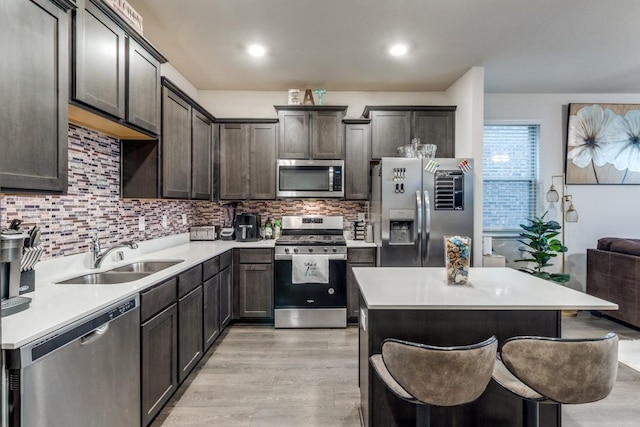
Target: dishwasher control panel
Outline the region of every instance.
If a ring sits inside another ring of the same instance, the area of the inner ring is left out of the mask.
[[[108,312],[108,320],[112,320],[129,311],[135,309],[137,305],[135,299],[132,299],[128,301],[115,308]]]

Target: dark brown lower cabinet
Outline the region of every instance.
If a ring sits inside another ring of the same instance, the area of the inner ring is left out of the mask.
[[[359,289],[354,276],[353,271],[354,267],[376,267],[376,248],[356,248],[354,249],[348,249],[347,278],[347,315],[348,321],[357,323],[359,315],[360,295]]]
[[[232,315],[232,274],[232,268],[229,266],[220,271],[219,275],[220,285],[220,294],[219,292],[220,300],[220,331],[222,332],[230,322]]]
[[[203,297],[204,301],[203,312],[203,327],[204,331],[203,350],[205,351],[210,347],[220,334],[220,311],[219,307],[220,283],[220,279],[219,275],[216,275],[203,283]]]
[[[238,316],[241,318],[273,318],[273,268],[272,264],[239,264],[239,271],[238,285],[239,295],[239,311]]]
[[[203,287],[200,285],[178,301],[178,382],[181,384],[203,355]]]
[[[178,307],[174,304],[141,325],[141,385],[142,423],[143,427],[149,424],[176,390],[177,386],[177,352],[178,344],[177,339]]]

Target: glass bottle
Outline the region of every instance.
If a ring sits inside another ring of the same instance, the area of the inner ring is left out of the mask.
[[[281,224],[280,220],[276,219],[275,221],[274,230],[274,237],[277,239],[281,237]]]
[[[265,239],[272,239],[273,237],[273,229],[271,223],[271,218],[268,218],[266,222],[265,229]]]

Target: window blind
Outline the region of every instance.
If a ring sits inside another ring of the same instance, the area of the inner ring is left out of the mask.
[[[520,230],[519,224],[537,214],[537,192],[540,124],[519,124],[497,125],[484,125],[483,180],[483,230],[488,231],[507,231]]]

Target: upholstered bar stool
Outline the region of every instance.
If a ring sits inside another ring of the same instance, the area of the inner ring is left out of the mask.
[[[474,401],[483,393],[491,379],[497,351],[497,338],[493,336],[485,341],[467,346],[439,347],[387,338],[382,345],[382,353],[370,356],[370,363],[378,376],[389,390],[399,398],[417,405],[416,425],[430,426],[430,405],[441,406],[456,406]]]
[[[511,338],[504,342],[501,352],[494,368],[493,379],[504,388],[522,398],[524,403],[523,410],[524,427],[539,427],[539,403],[564,404],[582,404],[598,401],[608,396],[616,380],[618,364],[618,336],[612,332],[602,337],[583,339],[568,339],[524,336]]]

